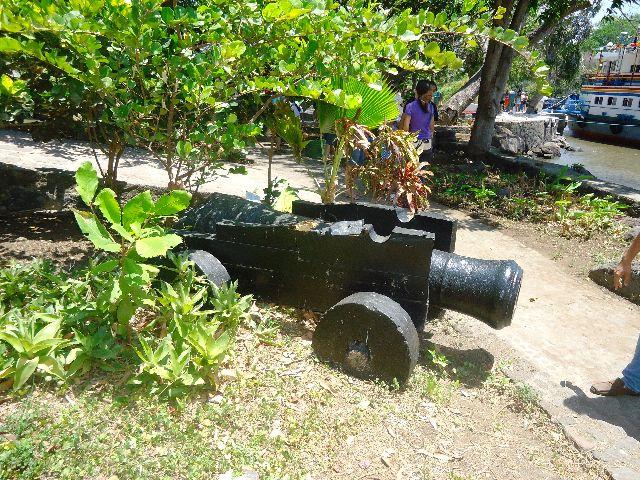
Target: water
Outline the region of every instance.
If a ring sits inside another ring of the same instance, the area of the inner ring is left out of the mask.
[[[613,145],[585,140],[566,135],[567,142],[583,151],[563,151],[561,157],[549,161],[551,162],[566,165],[581,164],[596,177],[603,180],[640,190],[640,149]],[[567,129],[564,134],[569,134],[571,130]]]

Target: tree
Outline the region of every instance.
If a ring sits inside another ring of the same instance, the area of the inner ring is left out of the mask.
[[[500,110],[500,103],[514,58],[516,52],[490,39],[481,73],[478,108],[471,135],[470,144],[471,150],[479,152],[486,151],[491,144],[495,123],[495,118]],[[547,36],[564,18],[573,13],[589,7],[589,2],[570,0],[551,0],[541,5],[537,1],[523,0],[496,0],[494,6],[504,12],[503,18],[495,20],[497,26],[506,26],[511,31],[520,32],[525,24],[528,15],[535,12],[540,20],[539,28],[527,35],[531,44],[535,44]],[[549,67],[541,63],[534,67],[533,72],[534,79],[539,83],[540,78],[548,73]],[[551,89],[545,88],[546,93]]]
[[[126,144],[141,146],[154,154],[167,172],[170,187],[198,183],[217,166],[222,150],[243,145],[245,140],[258,132],[255,116],[240,124],[235,106],[245,96],[259,94],[266,104],[274,94],[320,98],[339,105],[353,107],[361,100],[331,88],[331,77],[355,78],[370,84],[380,84],[383,72],[396,66],[408,69],[442,68],[460,63],[453,52],[441,50],[436,42],[423,41],[431,31],[462,29],[480,33],[484,27],[425,12],[415,16],[405,12],[394,17],[362,0],[351,0],[342,5],[314,0],[282,0],[251,3],[219,0],[179,5],[175,1],[143,0],[96,2],[52,0],[45,5],[30,0],[8,0],[0,5],[0,53],[10,56],[23,55],[79,85],[80,111],[90,139],[108,155],[102,175],[111,185],[116,180],[119,159]]]
[[[471,38],[501,35],[490,27],[494,13],[485,9],[473,20],[465,16],[450,18],[444,13],[403,11],[394,16],[365,0],[347,0],[343,5],[319,0],[284,0],[248,2],[225,0],[190,2],[143,0],[97,2],[52,0],[44,4],[34,0],[7,0],[0,4],[0,54],[12,57],[22,54],[75,85],[79,113],[91,139],[108,157],[101,174],[113,186],[120,157],[126,144],[142,147],[153,153],[167,172],[170,187],[189,186],[203,181],[220,163],[221,154],[228,148],[237,148],[259,131],[256,121],[274,96],[289,96],[319,99],[349,109],[357,108],[362,98],[332,87],[332,78],[352,78],[380,88],[384,73],[395,73],[398,69],[435,71],[448,67],[459,68],[462,63],[452,51],[444,49],[432,38],[443,35]],[[263,103],[251,117],[242,119],[237,106],[244,98],[258,96]],[[522,46],[521,39],[511,37],[501,39]],[[475,0],[465,0],[466,9],[475,7]]]
[[[590,51],[594,51],[610,42],[617,43],[622,32],[628,32],[632,40],[635,36],[636,30],[640,24],[640,14],[636,14],[631,16],[614,16],[601,20],[581,46],[581,50],[586,52]]]

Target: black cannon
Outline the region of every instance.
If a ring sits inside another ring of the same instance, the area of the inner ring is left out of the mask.
[[[188,211],[176,226],[188,248],[208,252],[215,257],[207,261],[203,253],[192,254],[194,259],[208,275],[219,280],[230,277],[238,280],[240,289],[276,303],[323,313],[314,334],[313,347],[319,358],[340,365],[351,374],[366,378],[377,377],[387,381],[406,381],[416,363],[419,351],[417,328],[422,328],[431,308],[449,308],[473,315],[495,328],[500,328],[510,323],[520,287],[522,271],[514,261],[501,262],[470,259],[454,255],[456,223],[442,216],[422,213],[405,222],[400,221],[394,208],[364,203],[324,205],[295,201],[292,214],[285,214],[234,196],[214,194],[205,203]]]

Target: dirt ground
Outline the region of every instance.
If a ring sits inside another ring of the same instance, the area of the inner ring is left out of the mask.
[[[629,243],[623,236],[628,227],[634,226],[638,223],[638,219],[623,217],[620,221],[620,230],[616,232],[596,232],[588,239],[572,237],[568,238],[560,235],[548,224],[517,221],[495,215],[475,212],[471,213],[472,217],[480,220],[487,225],[501,231],[532,249],[555,261],[558,265],[577,277],[586,278],[590,270],[603,263],[619,259]]]
[[[46,212],[19,213],[8,216],[0,216],[0,266],[11,260],[24,261],[34,258],[48,258],[59,262],[67,266],[72,266],[85,258],[91,244],[84,237],[77,227],[71,211],[55,212]]]

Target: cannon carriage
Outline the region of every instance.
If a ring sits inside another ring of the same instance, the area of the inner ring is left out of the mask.
[[[340,366],[349,373],[359,377],[403,382],[408,379],[418,359],[419,345],[417,330],[422,328],[429,315],[440,308],[451,308],[474,316],[495,328],[501,328],[510,323],[520,287],[523,272],[514,261],[491,261],[471,259],[454,255],[456,223],[438,214],[420,213],[403,223],[393,207],[363,203],[323,205],[300,201],[294,202],[292,214],[281,213],[237,197],[214,193],[206,202],[188,211],[176,226],[198,266],[217,283],[232,278],[238,280],[240,290],[278,304],[311,310],[322,314],[313,337],[313,348],[320,359]]]

